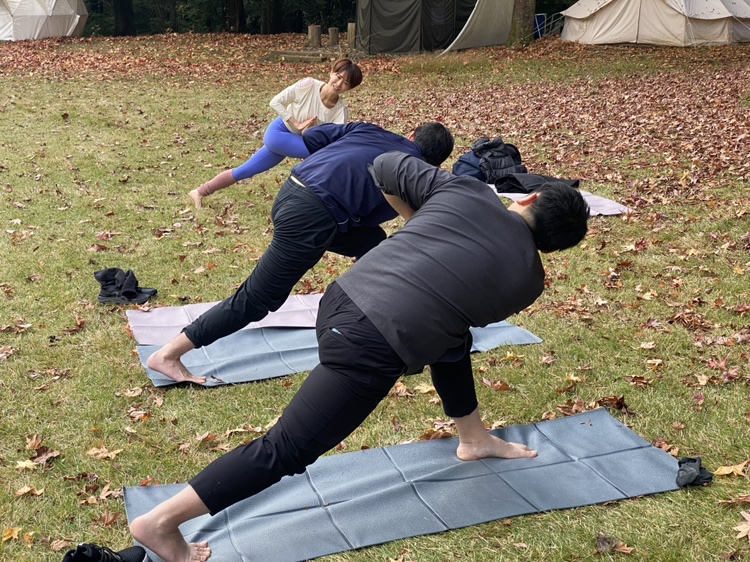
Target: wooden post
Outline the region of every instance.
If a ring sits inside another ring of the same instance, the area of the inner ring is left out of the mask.
[[[331,46],[335,46],[339,44],[339,32],[338,28],[334,27],[332,27],[328,29],[329,39],[329,45]]]
[[[321,30],[320,25],[315,24],[309,26],[308,31],[307,47],[321,47]]]
[[[356,36],[356,23],[350,22],[349,21],[347,29],[347,41],[350,48],[355,48],[356,46],[355,42]]]

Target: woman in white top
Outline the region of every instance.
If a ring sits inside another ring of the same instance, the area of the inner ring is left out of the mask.
[[[216,191],[270,169],[278,164],[287,156],[302,159],[309,155],[301,135],[305,130],[318,124],[331,123],[345,124],[349,119],[349,111],[340,96],[343,92],[353,89],[362,82],[362,74],[360,68],[349,59],[339,59],[333,63],[328,82],[307,77],[288,87],[274,97],[269,103],[279,116],[268,127],[264,136],[264,145],[244,164],[232,170],[225,170],[209,181],[188,193],[199,210],[202,206],[202,199]]]

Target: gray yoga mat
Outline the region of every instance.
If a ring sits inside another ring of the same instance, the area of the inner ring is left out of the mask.
[[[405,538],[441,532],[525,514],[578,507],[675,490],[678,460],[641,438],[601,408],[565,418],[493,431],[505,440],[525,443],[538,451],[538,458],[512,460],[490,459],[464,463],[455,456],[457,438],[443,439],[331,455],[318,459],[304,474],[285,478],[272,487],[225,510],[213,517],[207,515],[185,523],[180,529],[188,542],[208,541],[213,551],[211,562],[249,560],[269,562],[296,562]],[[128,522],[182,490],[184,484],[125,488],[124,493]],[[153,562],[162,561],[150,552]]]
[[[192,350],[182,357],[183,364],[195,375],[208,377],[206,386],[242,383],[278,377],[311,370],[318,364],[318,347],[314,329],[274,328],[242,329],[203,348]],[[541,339],[526,330],[506,322],[501,322],[482,328],[471,328],[474,343],[471,351],[484,352],[502,345],[520,345],[540,343]],[[157,351],[161,346],[139,345],[137,349],[142,366],[155,386],[167,386],[175,384],[171,379],[147,367],[146,362],[149,356]]]
[[[614,201],[600,196],[595,195],[583,190],[579,190],[584,199],[589,206],[590,212],[590,216],[607,216],[623,214],[630,211],[629,208]],[[527,195],[523,193],[499,193],[499,197],[504,197],[515,201]],[[493,189],[495,185],[489,184]]]

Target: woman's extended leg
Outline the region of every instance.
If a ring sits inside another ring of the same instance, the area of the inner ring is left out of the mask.
[[[239,181],[251,178],[276,166],[287,157],[304,158],[310,155],[301,136],[289,131],[284,124],[282,119],[278,116],[268,127],[264,136],[264,145],[250,159],[240,166],[232,170],[227,170],[219,174],[193,191],[189,194],[198,209],[202,208],[202,199],[221,189],[228,187]]]

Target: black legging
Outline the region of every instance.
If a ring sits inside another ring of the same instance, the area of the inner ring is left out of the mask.
[[[287,179],[279,192],[272,208],[274,231],[271,243],[251,274],[232,296],[217,304],[182,330],[195,347],[206,346],[221,338],[236,332],[252,322],[259,321],[271,311],[277,310],[285,302],[295,285],[322,257],[327,250],[351,257],[359,258],[385,238],[386,234],[381,227],[366,227],[354,228],[344,233],[338,232],[336,223],[318,196],[312,191]]]
[[[319,342],[320,363],[310,374],[276,423],[265,435],[218,458],[189,482],[212,515],[271,486],[284,476],[301,473],[320,456],[340,443],[365,420],[405,371],[405,365],[369,320],[334,282],[321,300],[316,329]],[[435,386],[443,401],[445,410],[455,417],[467,416],[477,408],[469,352],[455,362],[432,364],[431,371]]]

